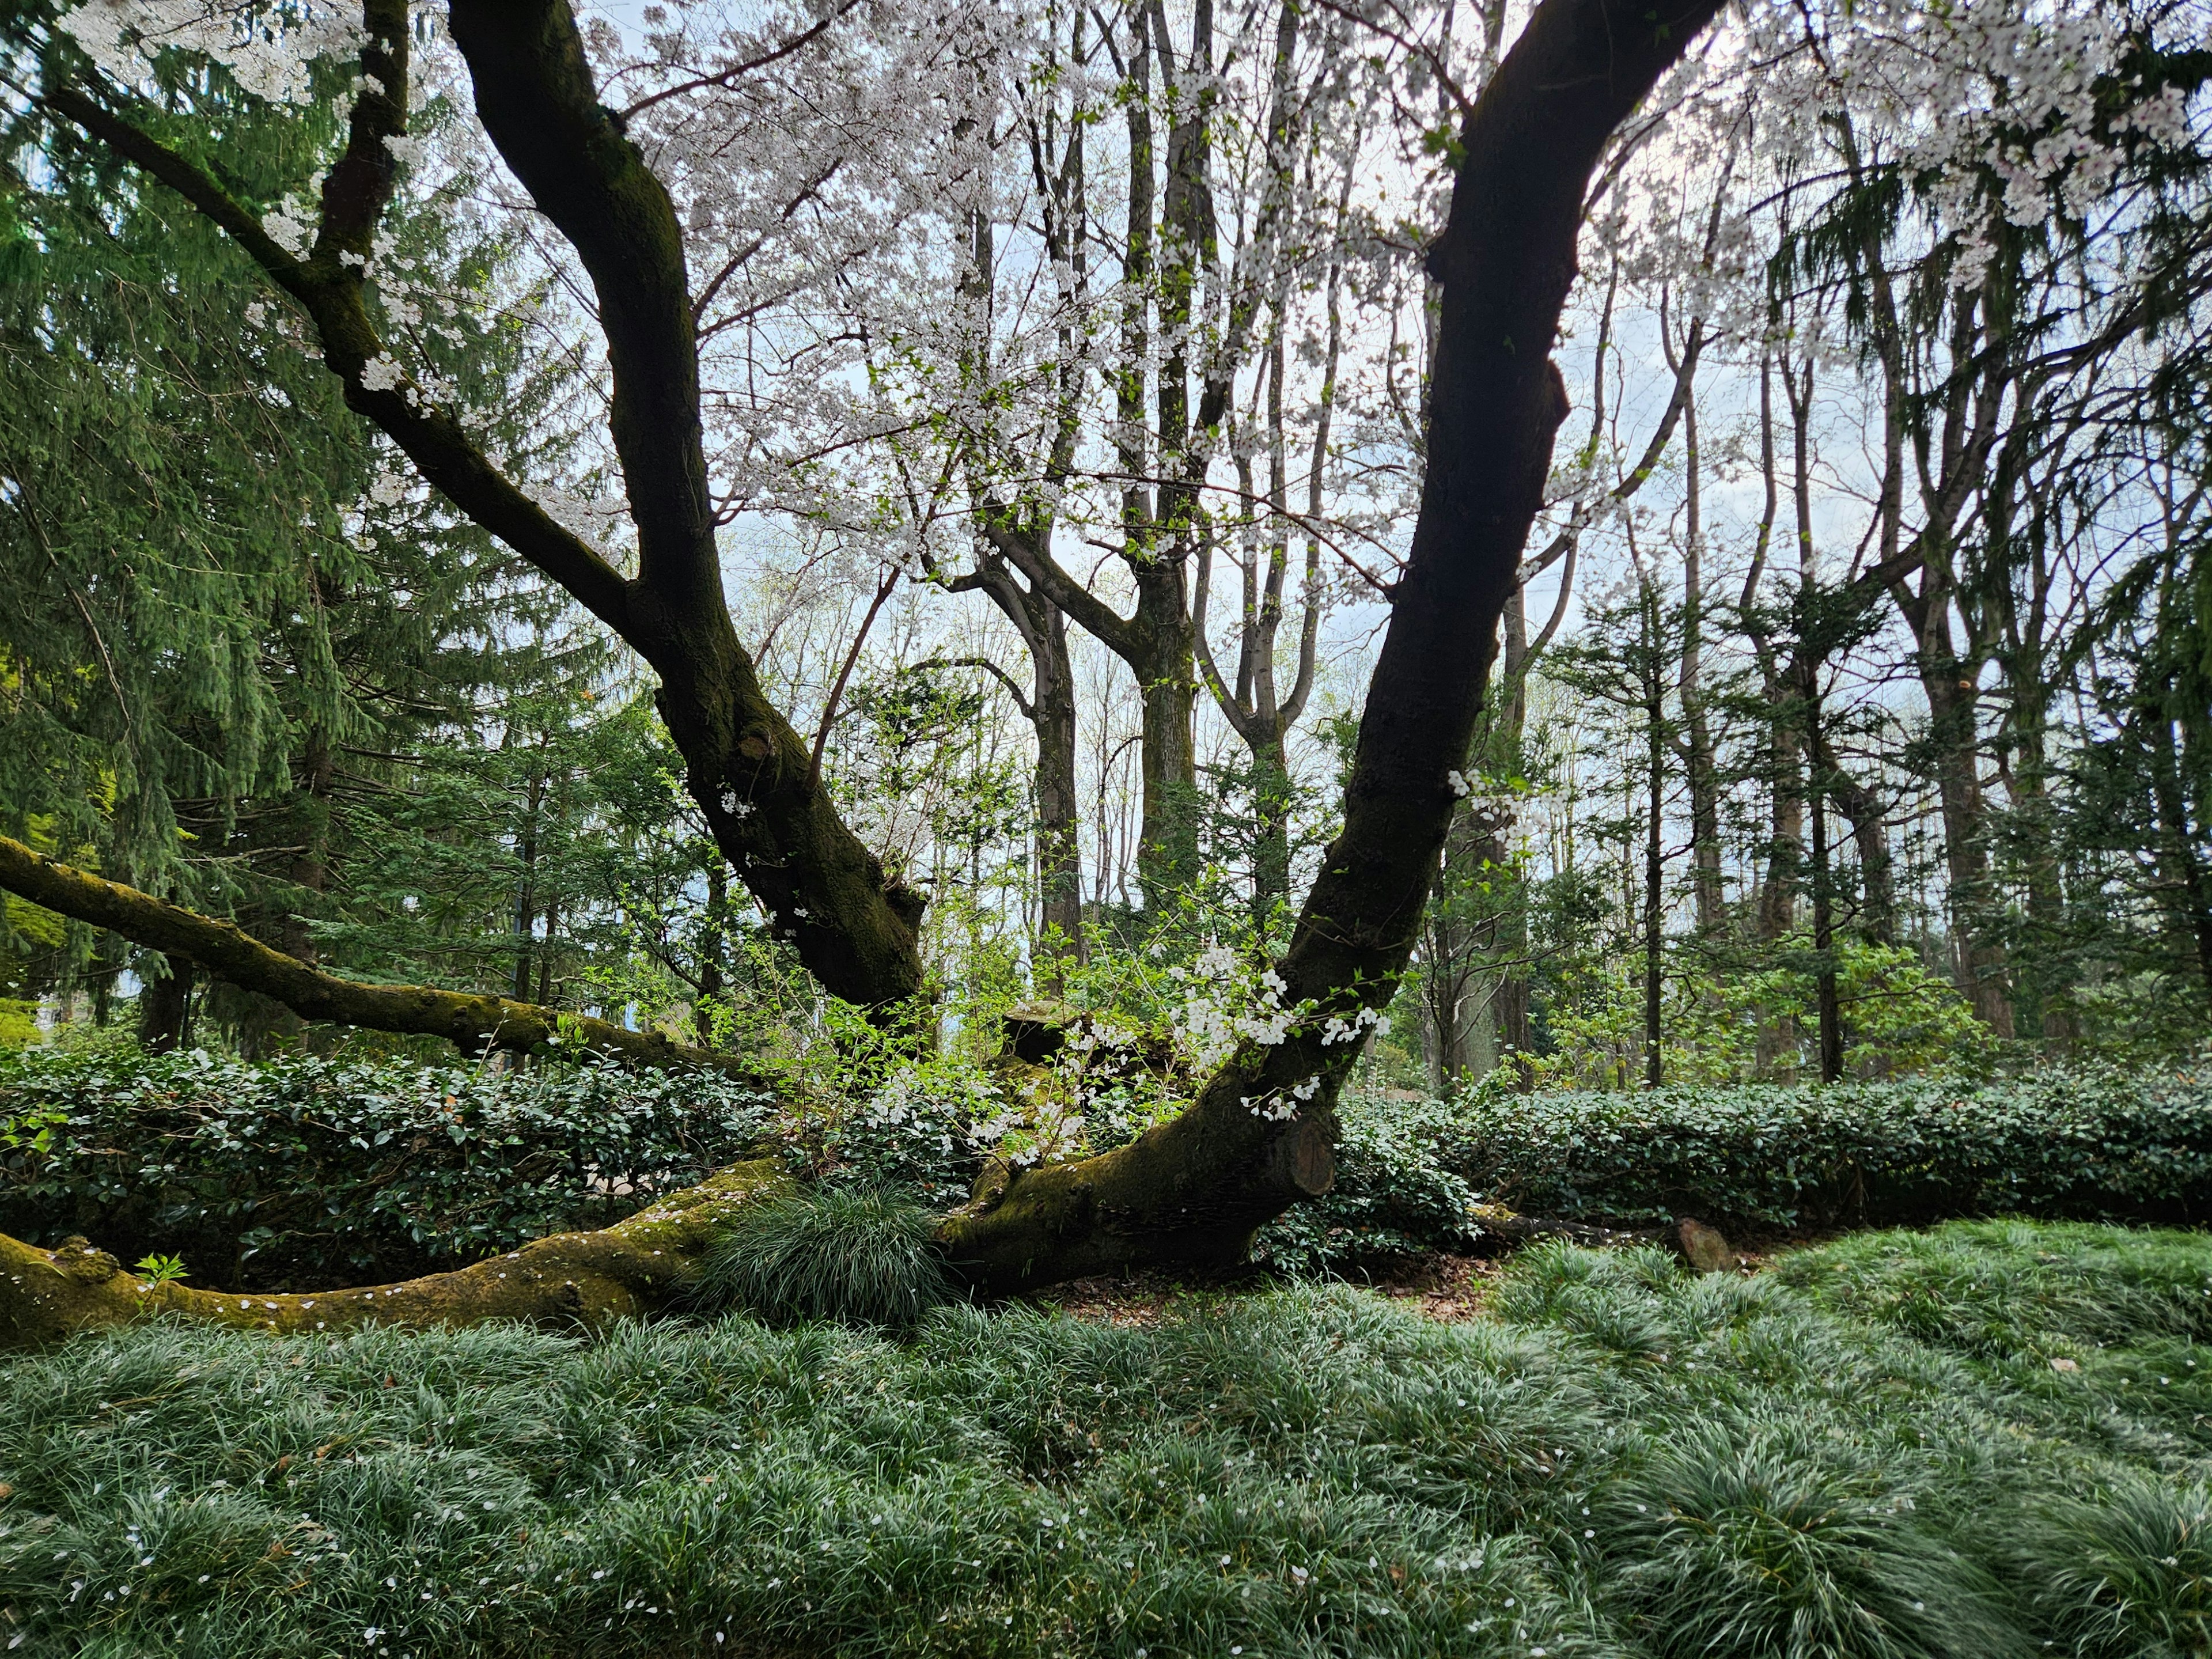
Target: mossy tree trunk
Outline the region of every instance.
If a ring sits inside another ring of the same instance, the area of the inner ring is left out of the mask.
[[[1239,1257],[1257,1225],[1332,1183],[1335,1091],[1407,961],[1456,796],[1448,775],[1466,760],[1502,613],[1540,500],[1566,394],[1548,353],[1569,288],[1588,181],[1613,132],[1719,8],[1712,0],[1544,0],[1468,118],[1448,224],[1428,257],[1441,294],[1422,506],[1362,718],[1344,817],[1279,970],[1295,1021],[1279,1043],[1241,1048],[1182,1116],[1105,1156],[994,1178],[939,1231],[948,1257],[976,1287],[1001,1291],[1136,1263],[1211,1264]],[[358,380],[376,344],[341,248],[359,253],[374,228],[357,167],[385,167],[382,137],[399,131],[404,101],[366,94],[367,137],[330,176],[323,238],[310,262],[292,261],[199,170],[80,95],[65,112],[216,214],[311,312],[353,397],[458,499],[478,486],[540,543],[546,567],[641,650],[665,677],[664,708],[708,799],[750,802],[751,814],[710,810],[742,875],[771,836],[790,860],[776,879],[823,900],[836,929],[799,935],[809,962],[835,991],[895,988],[914,957],[910,923],[854,840],[808,785],[805,747],[765,702],[727,624],[702,505],[695,364],[668,198],[597,103],[567,5],[461,0],[453,20],[492,136],[598,282],[616,383],[615,428],[646,552],[641,578],[628,583],[538,510],[436,416]],[[94,1252],[0,1246],[0,1334],[28,1341],[157,1308],[259,1327],[314,1328],[315,1315],[453,1322],[503,1316],[591,1320],[641,1310],[673,1295],[721,1203],[767,1178],[732,1173],[605,1232],[550,1239],[459,1273],[316,1298],[226,1297],[134,1281]],[[349,986],[228,928],[50,862],[15,857],[14,876],[108,912],[87,917],[165,950],[189,938],[195,958],[239,983],[241,965],[307,999],[362,993],[497,1003],[451,994]],[[404,84],[404,6],[371,0],[372,69],[385,87]]]
[[[1279,1044],[1244,1044],[1182,1116],[1105,1156],[994,1178],[940,1232],[948,1254],[972,1282],[1004,1290],[1138,1263],[1211,1263],[1238,1257],[1260,1224],[1332,1183],[1335,1094],[1358,1048],[1359,1024],[1388,1003],[1407,960],[1455,801],[1449,773],[1466,760],[1501,615],[1541,497],[1556,431],[1567,410],[1563,381],[1547,354],[1571,280],[1586,184],[1612,133],[1718,9],[1715,0],[1665,0],[1656,9],[1618,0],[1545,0],[1468,117],[1449,221],[1428,258],[1442,292],[1421,510],[1363,714],[1340,835],[1329,848],[1279,972],[1297,1019]]]
[[[605,1021],[488,994],[469,994],[420,986],[373,984],[341,978],[268,945],[229,921],[213,919],[47,858],[20,842],[0,836],[0,889],[166,954],[172,976],[149,988],[176,987],[180,1000],[195,965],[210,976],[270,998],[302,1017],[395,1033],[445,1037],[471,1054],[499,1049],[527,1053],[555,1042],[636,1066],[659,1067],[698,1066],[769,1084],[743,1060],[685,1047],[655,1031],[637,1031]]]
[[[249,1294],[200,1290],[179,1282],[139,1278],[81,1238],[49,1251],[0,1237],[0,1349],[33,1346],[162,1314],[257,1331],[313,1334],[343,1331],[373,1325],[437,1326],[514,1318],[556,1328],[595,1330],[616,1320],[663,1310],[680,1299],[701,1257],[738,1207],[788,1183],[777,1164],[766,1161],[735,1165],[700,1185],[660,1200],[625,1221],[598,1231],[550,1236],[469,1267],[392,1285],[304,1294]]]

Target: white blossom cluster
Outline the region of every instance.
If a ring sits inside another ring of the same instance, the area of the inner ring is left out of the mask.
[[[89,0],[58,17],[56,22],[104,73],[124,85],[137,84],[157,54],[173,49],[195,53],[222,66],[246,92],[272,102],[302,103],[312,94],[312,70],[317,63],[356,53],[364,38],[358,5],[307,3],[284,7],[225,3],[216,0]]]
[[[1202,950],[1190,963],[1170,969],[1170,976],[1182,986],[1182,1001],[1172,1027],[1175,1038],[1198,1071],[1210,1071],[1224,1060],[1244,1042],[1271,1048],[1285,1042],[1298,1017],[1298,1011],[1284,1007],[1285,982],[1272,966],[1253,973],[1231,948],[1217,942]]]
[[[1964,235],[1964,254],[1952,278],[1960,287],[1978,282],[1990,258],[1996,216],[2029,227],[2059,213],[2080,222],[2094,215],[2123,158],[2122,136],[2132,131],[2171,143],[2185,133],[2186,102],[2172,88],[2144,89],[2109,122],[2098,108],[2098,88],[2118,76],[2130,33],[2149,23],[2148,9],[2121,0],[2033,0],[1939,8],[1910,0],[1829,0],[1829,3],[1775,6],[1752,13],[1747,48],[1753,61],[1771,64],[1757,84],[1761,143],[1782,167],[1830,166],[1838,141],[1856,146],[1863,162],[1890,161],[1930,182],[1928,193],[1940,216]],[[1998,202],[1984,206],[1989,173],[2003,182]]]
[[[872,1130],[920,1138],[939,1157],[949,1157],[958,1149],[956,1141],[983,1155],[1001,1157],[1012,1167],[1022,1168],[1079,1157],[1085,1150],[1085,1118],[1078,1108],[1048,1095],[1029,1096],[999,1087],[971,1073],[909,1067],[880,1088],[860,1110],[860,1122]]]

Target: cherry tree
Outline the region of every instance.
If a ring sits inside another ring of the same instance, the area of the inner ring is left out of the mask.
[[[1233,1047],[1186,1113],[1111,1154],[996,1176],[939,1232],[948,1258],[977,1285],[1004,1289],[1134,1261],[1215,1261],[1239,1255],[1256,1224],[1332,1182],[1335,1091],[1407,961],[1484,691],[1495,632],[1543,498],[1566,397],[1549,351],[1572,280],[1587,191],[1619,128],[1715,15],[1718,0],[1542,0],[1461,123],[1449,215],[1425,256],[1438,289],[1419,511],[1361,718],[1340,833],[1327,851],[1287,951],[1264,981],[1264,1012],[1235,1024]],[[304,318],[354,410],[389,435],[432,484],[574,594],[659,677],[661,713],[689,766],[688,783],[732,865],[826,986],[853,1000],[888,1007],[920,993],[915,905],[836,815],[804,741],[764,695],[720,589],[697,310],[675,198],[605,102],[574,16],[562,0],[453,5],[450,22],[485,134],[589,279],[609,373],[608,427],[635,540],[635,571],[550,512],[496,464],[392,343],[374,287],[377,220],[396,186],[409,110],[411,17],[398,0],[367,0],[349,43],[352,126],[308,226],[234,199],[195,138],[140,101],[125,77],[149,30],[222,56],[273,94],[295,94],[301,78],[265,67],[299,45],[258,17],[162,3],[103,6],[79,27],[101,62],[81,70],[64,49],[49,54],[36,97],[224,227]],[[223,1300],[9,1243],[1,1316],[21,1338],[163,1307],[290,1329],[388,1316],[465,1318],[522,1312],[600,1317],[665,1298],[720,1206],[759,1178],[732,1175],[607,1234],[542,1241],[511,1261],[315,1308],[281,1297],[234,1313]],[[162,948],[222,956],[221,970],[283,992],[303,988],[208,923],[7,844],[0,883],[123,930],[163,928]],[[1164,394],[1173,457],[1147,518],[1171,538],[1192,534],[1196,483],[1181,464],[1230,394],[1215,381],[1190,410],[1188,380]],[[1202,210],[1187,196],[1173,222],[1194,234]],[[1182,345],[1182,296],[1163,312]]]

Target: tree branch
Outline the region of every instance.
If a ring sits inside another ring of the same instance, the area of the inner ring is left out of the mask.
[[[981,526],[988,540],[1066,615],[1125,660],[1138,650],[1133,625],[1068,574],[1047,551],[1032,547],[1025,538],[987,517]]]
[[[322,344],[325,365],[343,381],[346,403],[392,439],[428,480],[471,517],[568,592],[619,635],[628,638],[629,605],[623,578],[596,550],[562,526],[488,460],[456,420],[434,407],[404,372],[392,366],[362,301],[361,276],[337,256],[352,251],[349,229],[319,236],[313,260],[302,261],[288,253],[206,170],[76,88],[61,85],[41,94],[40,102],[180,196],[226,233],[307,313]],[[372,362],[385,363],[390,383],[371,389],[362,375]]]
[[[0,836],[0,888],[60,915],[111,931],[147,948],[189,958],[210,975],[275,1000],[307,1019],[330,1021],[389,1032],[443,1037],[473,1053],[497,1048],[526,1053],[549,1042],[578,1039],[583,1047],[637,1066],[709,1068],[765,1085],[761,1073],[743,1061],[677,1044],[659,1033],[633,1031],[609,1022],[489,994],[466,994],[420,986],[370,984],[332,975],[254,939],[232,922],[210,918],[44,856],[21,842]]]

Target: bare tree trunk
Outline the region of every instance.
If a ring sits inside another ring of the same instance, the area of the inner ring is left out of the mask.
[[[1656,1090],[1663,1079],[1663,811],[1667,741],[1657,592],[1649,580],[1642,585],[1639,606],[1644,637],[1644,713],[1646,726],[1646,812],[1643,900],[1644,947],[1644,1086]]]
[[[167,953],[162,958],[168,970],[165,977],[143,978],[138,1003],[138,1042],[148,1053],[158,1054],[176,1051],[185,1039],[189,1000],[196,975],[195,964],[188,956]]]
[[[1193,678],[1192,634],[1183,568],[1179,556],[1138,575],[1137,649],[1129,660],[1143,699],[1139,750],[1141,817],[1137,860],[1139,883],[1148,910],[1162,913],[1190,888],[1199,872],[1198,807],[1194,723],[1196,686]]]
[[[2167,688],[2161,685],[2154,700],[2147,700],[2139,719],[2147,736],[2158,823],[2157,866],[2176,931],[2194,945],[2195,957],[2209,997],[2212,995],[2212,885],[2197,850],[2197,837],[2183,784],[2172,719],[2164,706]]]
[[[1032,702],[1038,753],[1036,777],[1040,872],[1041,921],[1053,968],[1049,971],[1056,986],[1062,960],[1081,963],[1086,954],[1082,915],[1079,799],[1077,786],[1078,730],[1075,687],[1063,615],[1054,606],[1044,619],[1043,632],[1051,642],[1036,674]]]
[[[1704,690],[1702,627],[1704,606],[1703,549],[1699,452],[1694,396],[1686,398],[1682,420],[1685,441],[1686,493],[1686,530],[1684,550],[1684,637],[1680,682],[1690,804],[1696,925],[1701,935],[1717,933],[1724,921],[1719,789],[1711,720]]]
[[[2069,975],[2062,960],[2047,960],[2062,947],[2066,927],[2064,893],[2054,835],[2052,804],[2048,787],[2048,758],[2039,696],[2016,715],[2017,757],[2012,779],[2014,833],[2027,843],[2021,850],[2026,875],[2026,909],[2036,960],[2032,963],[2037,991],[2039,1034],[2055,1053],[2068,1053],[2079,1042],[2081,1032]]]
[[[716,1006],[726,988],[725,963],[726,955],[727,878],[725,862],[718,855],[709,860],[707,875],[708,889],[694,1014],[694,1026],[698,1047],[703,1050],[714,1048],[714,1016]]]
[[[514,911],[514,931],[516,953],[512,981],[514,999],[519,1001],[529,999],[532,980],[532,950],[538,909],[536,884],[538,828],[545,782],[541,769],[533,767],[525,791],[525,817],[516,842],[520,873]]]
[[[326,734],[319,727],[309,731],[301,756],[299,787],[295,791],[293,819],[294,840],[300,850],[292,857],[287,872],[288,879],[300,890],[320,896],[327,888],[329,868],[331,790],[334,775],[334,755]],[[304,918],[295,913],[288,915],[277,939],[282,948],[311,963],[319,959],[313,937]]]
[[[1931,634],[1923,637],[1922,683],[1930,706],[1930,740],[1943,828],[1954,964],[1961,990],[1980,1019],[2001,1039],[2014,1036],[2014,1028],[2002,944],[1986,936],[1995,898],[1986,843],[1987,811],[1978,769],[1975,724],[1977,689],[1952,657],[1948,643]]]
[[[1812,787],[1808,793],[1812,844],[1811,879],[1820,1075],[1823,1083],[1834,1084],[1842,1078],[1843,1052],[1838,968],[1834,952],[1830,851],[1826,807],[1827,781],[1816,759]],[[1816,757],[1826,750],[1818,661],[1802,653],[1801,646],[1799,699],[1808,748]]]

